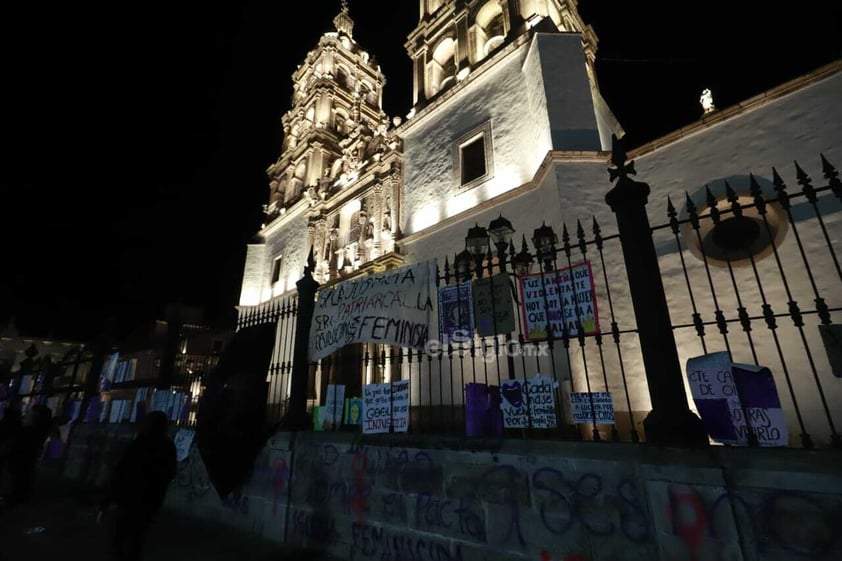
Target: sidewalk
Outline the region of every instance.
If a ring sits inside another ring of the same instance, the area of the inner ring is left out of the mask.
[[[99,494],[92,493],[46,474],[40,474],[37,480],[38,488],[30,503],[14,511],[0,507],[0,561],[20,561],[63,560],[108,561],[106,526],[97,525],[95,520]],[[321,554],[294,549],[261,539],[229,527],[179,515],[164,509],[148,535],[144,558],[148,561],[243,561],[277,561],[292,560],[341,561]],[[26,530],[35,526],[42,526],[46,529],[41,533],[27,535]]]

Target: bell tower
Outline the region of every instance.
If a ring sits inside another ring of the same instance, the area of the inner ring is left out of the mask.
[[[267,170],[270,184],[270,195],[267,211],[271,220],[304,197],[313,200],[323,199],[339,173],[351,173],[364,155],[354,152],[352,138],[364,132],[378,130],[387,119],[382,110],[382,95],[385,79],[376,61],[353,40],[354,23],[349,13],[347,1],[343,0],[339,14],[333,20],[335,31],[324,33],[315,49],[311,51],[293,74],[293,93],[289,111],[282,118],[284,137],[281,155]]]
[[[453,0],[419,0],[419,24],[410,34],[405,46],[413,63],[413,108],[419,108],[457,82],[467,79],[471,72],[484,63],[495,53],[532,29],[553,32],[571,32],[581,34],[590,78],[594,79],[593,65],[597,46],[597,38],[591,27],[584,24],[576,8],[576,0],[487,0],[483,1]]]

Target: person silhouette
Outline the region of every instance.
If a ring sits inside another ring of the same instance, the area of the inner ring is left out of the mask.
[[[16,506],[25,503],[31,496],[35,475],[36,466],[42,452],[44,443],[48,436],[52,421],[52,414],[50,409],[41,405],[34,405],[26,414],[21,427],[11,445],[11,449],[8,458],[8,470],[11,477],[11,491],[8,502],[9,506]]]
[[[10,406],[5,409],[3,418],[0,422],[0,494],[3,490],[4,476],[4,468],[9,462],[13,448],[19,436],[22,426],[22,418],[20,409],[14,406]]]
[[[121,561],[141,559],[144,539],[163,503],[167,489],[177,470],[176,448],[173,441],[168,435],[168,417],[159,410],[146,415],[135,439],[126,449],[115,469],[97,514],[97,522],[101,524],[107,512],[110,520],[110,540],[112,559]]]

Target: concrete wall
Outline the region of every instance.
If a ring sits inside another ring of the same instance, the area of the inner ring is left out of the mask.
[[[300,433],[294,442],[290,434],[277,434],[259,456],[252,478],[240,492],[221,501],[209,484],[201,460],[194,449],[189,460],[183,463],[167,497],[168,506],[189,514],[217,519],[272,539],[325,550],[348,560],[439,560],[670,561],[842,559],[842,480],[838,455],[826,452],[732,449],[682,450],[630,445],[528,441],[433,440],[410,436],[358,440],[349,434]]]

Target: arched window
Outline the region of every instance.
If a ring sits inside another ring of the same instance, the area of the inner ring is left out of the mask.
[[[478,12],[476,18],[476,59],[479,60],[487,56],[496,48],[503,43],[505,36],[505,26],[503,13],[499,3],[495,0],[489,0]]]
[[[455,80],[456,70],[456,65],[455,52],[456,42],[449,37],[442,40],[433,51],[432,57],[428,67],[429,85],[428,95],[431,96],[450,85]]]
[[[341,135],[347,134],[346,123],[348,116],[344,111],[340,110],[335,110],[334,115],[334,128],[337,133]]]

